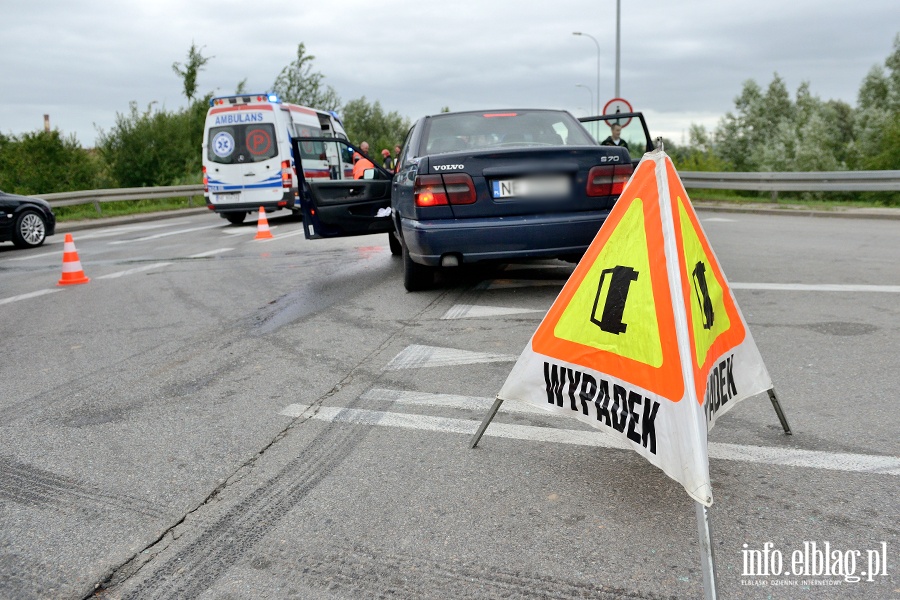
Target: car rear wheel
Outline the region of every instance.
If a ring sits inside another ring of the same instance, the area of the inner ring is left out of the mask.
[[[402,256],[402,246],[396,234],[392,231],[388,233],[390,253],[394,256]]]
[[[247,213],[243,212],[239,212],[237,213],[225,213],[225,217],[231,224],[238,225],[242,223],[245,219]]]
[[[434,268],[416,263],[410,258],[408,250],[403,243],[402,248],[403,267],[404,271],[403,276],[405,289],[410,292],[420,291],[428,289],[433,284],[434,278]]]
[[[44,217],[37,212],[30,210],[26,210],[19,214],[15,223],[13,239],[15,246],[22,248],[27,248],[36,247],[42,245],[46,238],[46,223]]]

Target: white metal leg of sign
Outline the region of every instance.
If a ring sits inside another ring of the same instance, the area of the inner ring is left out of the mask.
[[[470,448],[475,448],[483,435],[486,429],[496,414],[503,401],[503,400],[498,397],[485,417],[471,441]]]
[[[709,508],[695,500],[696,515],[698,527],[701,561],[701,568],[703,576],[703,583],[705,600],[717,600],[718,596],[716,578],[710,522]]]
[[[792,431],[786,418],[785,414],[775,393],[774,387],[767,392],[770,399],[786,435],[792,435]]]

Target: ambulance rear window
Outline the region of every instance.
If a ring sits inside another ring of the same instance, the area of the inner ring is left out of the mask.
[[[236,164],[260,162],[275,157],[278,151],[274,125],[267,123],[254,123],[252,124],[240,124],[210,128],[208,136],[208,159],[213,162],[224,164]]]

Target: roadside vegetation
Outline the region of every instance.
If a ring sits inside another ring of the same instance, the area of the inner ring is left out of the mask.
[[[680,170],[688,171],[819,171],[900,169],[900,34],[883,64],[873,66],[862,80],[855,107],[843,101],[821,99],[811,93],[809,83],[803,82],[792,96],[777,72],[766,88],[751,79],[745,82],[732,110],[711,130],[692,124],[687,143],[679,146],[666,139],[666,150]],[[141,109],[135,101],[124,112],[116,114],[115,124],[107,131],[100,130],[96,148],[83,148],[73,135],[65,135],[57,129],[0,136],[0,190],[29,195],[90,189],[197,184],[201,182],[201,146],[204,120],[213,92],[201,93],[198,82],[201,73],[213,57],[203,55],[203,48],[192,43],[184,63],[174,62],[171,69],[182,80],[186,106],[170,110],[151,104]],[[270,88],[285,101],[339,112],[351,142],[368,141],[376,160],[381,149],[403,142],[411,120],[364,97],[343,102],[336,91],[314,67],[314,56],[299,42],[295,59],[280,71]],[[778,202],[818,206],[836,201],[847,204],[900,206],[900,193],[780,193]],[[189,198],[102,204],[103,216],[187,207]],[[731,202],[769,202],[768,194],[697,190],[694,198]],[[61,220],[97,217],[94,205],[55,208]],[[246,93],[246,79],[237,84],[235,93]]]

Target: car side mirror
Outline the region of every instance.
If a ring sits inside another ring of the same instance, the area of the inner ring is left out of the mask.
[[[366,180],[372,180],[376,178],[376,171],[373,167],[369,169],[365,169],[363,172],[363,179]]]

